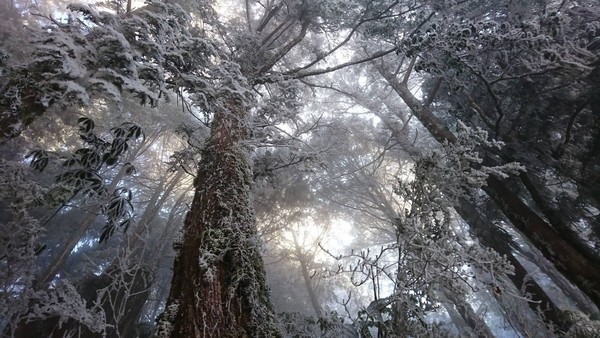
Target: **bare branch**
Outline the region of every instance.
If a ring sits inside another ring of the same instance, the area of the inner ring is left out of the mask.
[[[277,13],[281,8],[283,4],[283,2],[281,2],[269,10],[262,19],[258,25],[256,30],[259,34],[264,29],[269,22]]]
[[[407,85],[409,79],[415,64],[416,60],[417,57],[415,55],[410,61],[410,62],[404,75],[403,79],[401,83],[403,85]]]
[[[277,52],[275,56],[274,56],[259,70],[258,74],[262,74],[266,72],[270,69],[280,60],[295,46],[303,40],[306,35],[308,28],[310,22],[306,21],[302,25],[301,30],[297,36]]]
[[[372,55],[365,58],[360,59],[343,63],[332,67],[328,67],[324,69],[320,69],[309,71],[298,71],[294,73],[296,70],[278,74],[277,73],[272,75],[257,79],[254,83],[258,84],[271,83],[276,82],[282,78],[289,79],[300,79],[308,77],[326,74],[352,66],[372,61],[394,52],[396,51],[396,47],[375,53]]]
[[[286,31],[290,28],[291,28],[295,21],[293,20],[289,20],[291,21],[286,21],[282,22],[274,29],[261,41],[261,45],[258,51],[265,50],[270,46]]]
[[[246,0],[245,2],[246,18],[248,29],[250,31],[252,31],[251,17],[250,14],[250,0]]]
[[[426,100],[423,105],[425,106],[423,107],[429,107],[433,102],[437,93],[438,92],[442,82],[443,82],[442,78],[438,78],[434,84],[433,88],[431,90],[428,95]]]

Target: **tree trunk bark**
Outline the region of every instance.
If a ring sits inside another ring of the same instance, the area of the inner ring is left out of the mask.
[[[454,306],[450,301],[446,301],[441,303],[441,304],[447,312],[453,324],[456,328],[458,332],[458,337],[474,337],[475,335],[471,328],[465,321]]]
[[[484,189],[496,202],[513,225],[529,238],[544,255],[560,271],[590,297],[596,305],[600,305],[600,265],[588,259],[580,252],[579,248],[571,246],[565,239],[562,234],[558,233],[543,219],[532,210],[500,180],[494,177],[490,177],[487,182],[488,186]]]
[[[443,290],[444,296],[451,302],[455,305],[456,309],[465,322],[468,324],[477,337],[486,338],[491,338],[495,337],[494,333],[490,329],[482,318],[476,313],[468,302],[464,298],[464,296],[460,296],[455,294],[450,290]]]
[[[512,275],[508,276],[517,289],[522,289],[531,295],[531,302],[528,303],[533,311],[537,313],[538,309],[544,311],[545,318],[558,326],[561,324],[560,310],[540,285],[533,279],[529,278],[529,274],[527,270],[514,254],[512,246],[513,245],[511,236],[492,224],[492,220],[483,217],[477,207],[472,203],[468,201],[463,201],[457,210],[463,219],[469,223],[472,228],[473,234],[480,240],[482,244],[493,249],[500,254],[505,256],[514,268],[516,272]]]
[[[521,181],[542,213],[547,218],[549,222],[561,235],[564,239],[574,247],[578,248],[582,255],[600,265],[600,258],[596,249],[590,247],[574,229],[572,226],[573,220],[583,216],[581,212],[578,208],[574,207],[569,203],[565,207],[554,208],[548,200],[555,196],[538,178],[536,174],[532,172],[520,174]]]
[[[190,338],[195,337],[281,337],[272,307],[269,301],[265,274],[257,236],[251,198],[252,173],[248,155],[243,143],[247,135],[246,118],[246,109],[241,102],[234,98],[227,98],[221,110],[215,112],[211,135],[204,148],[195,184],[196,190],[191,209],[186,218],[181,243],[175,243],[178,253],[175,261],[172,285],[166,309],[158,323],[159,336]]]

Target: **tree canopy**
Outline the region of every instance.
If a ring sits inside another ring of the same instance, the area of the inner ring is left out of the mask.
[[[594,0],[485,1],[465,0],[164,0],[50,1],[10,0],[0,5],[0,328],[3,337],[467,337],[597,337],[600,332],[600,7]]]

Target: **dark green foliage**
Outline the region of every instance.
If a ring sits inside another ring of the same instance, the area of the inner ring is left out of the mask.
[[[78,120],[78,131],[84,147],[76,149],[70,153],[58,154],[41,149],[31,151],[27,156],[33,169],[39,172],[44,171],[50,163],[55,164],[54,169],[58,172],[55,176],[55,185],[48,194],[49,201],[63,201],[78,195],[91,199],[96,199],[102,204],[101,211],[106,218],[106,222],[99,238],[100,242],[106,242],[113,234],[116,229],[126,231],[134,222],[132,199],[132,192],[128,188],[120,187],[111,192],[106,186],[104,177],[106,168],[115,166],[126,153],[132,142],[144,137],[144,133],[138,125],[127,122],[111,129],[109,137],[95,131],[95,123],[91,118],[82,116]],[[127,176],[136,173],[135,167],[128,161],[119,167]],[[60,195],[70,195],[70,197],[56,197]]]
[[[103,229],[99,240],[101,243],[107,241],[112,235],[115,229],[120,227],[125,233],[133,222],[133,216],[131,213],[134,209],[131,203],[132,198],[132,194],[130,190],[125,188],[119,188],[113,192],[113,195],[108,205],[103,208],[103,214],[107,217],[107,222]]]

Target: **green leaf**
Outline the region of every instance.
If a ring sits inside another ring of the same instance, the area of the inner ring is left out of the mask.
[[[126,130],[120,127],[114,127],[116,128],[112,128],[111,131],[112,135],[116,138],[123,138],[126,134]]]
[[[127,138],[130,139],[134,138],[135,139],[136,139],[143,135],[143,131],[142,131],[141,127],[140,127],[136,125],[131,125],[133,126],[129,127]]]
[[[49,153],[44,150],[34,150],[27,155],[26,158],[30,158],[31,157],[30,167],[31,167],[36,171],[41,172],[45,169],[49,162]]]
[[[109,166],[111,166],[117,163],[118,159],[114,157],[112,157],[112,154],[108,152],[103,155],[102,161],[108,165]]]
[[[126,163],[125,165],[124,163],[125,173],[127,175],[131,175],[136,173],[136,170],[134,166],[130,163]]]
[[[110,223],[107,223],[103,228],[103,230],[100,236],[99,241],[101,243],[106,243],[109,238],[113,235],[115,228],[114,224]]]
[[[35,243],[34,250],[34,255],[37,256],[43,252],[47,247],[47,245],[45,244]]]
[[[88,134],[92,132],[95,127],[95,124],[92,119],[91,119],[87,117],[80,117],[78,120],[79,131],[83,134]]]

